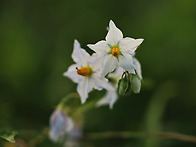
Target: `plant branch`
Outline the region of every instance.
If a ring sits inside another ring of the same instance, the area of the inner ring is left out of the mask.
[[[85,138],[83,139],[92,140],[100,139],[117,138],[122,138],[126,139],[133,138],[140,138],[153,137],[165,139],[171,139],[176,140],[189,142],[196,143],[196,138],[195,136],[187,135],[179,133],[167,132],[150,133],[144,132],[132,132],[124,131],[122,132],[108,132],[94,133],[85,134],[87,135],[83,137]]]

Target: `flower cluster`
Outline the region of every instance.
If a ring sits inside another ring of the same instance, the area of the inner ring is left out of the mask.
[[[142,79],[140,63],[138,61],[134,56],[137,49],[143,41],[143,39],[135,39],[127,37],[123,38],[122,32],[116,26],[112,20],[110,20],[109,25],[109,29],[107,34],[105,40],[100,41],[95,44],[87,44],[88,47],[95,52],[91,56],[82,48],[77,40],[74,41],[74,47],[72,55],[73,61],[74,59],[75,64],[71,65],[68,69],[63,75],[70,78],[74,82],[78,84],[77,88],[77,92],[78,92],[81,98],[81,102],[85,103],[88,97],[88,93],[94,89],[100,90],[105,89],[107,90],[106,94],[97,104],[97,106],[104,105],[108,105],[112,108],[118,97],[118,93],[123,95],[124,94],[128,94],[131,90],[135,93],[139,93],[141,86],[141,81]]]
[[[50,139],[55,142],[59,142],[64,138],[66,138],[65,145],[66,147],[70,146],[76,146],[82,135],[82,121],[83,113],[87,110],[86,106],[89,110],[88,105],[81,105],[81,107],[75,107],[78,103],[80,106],[80,99],[73,99],[73,97],[78,98],[78,94],[81,99],[81,103],[85,103],[88,97],[89,92],[95,89],[100,90],[105,89],[106,93],[104,97],[99,100],[96,104],[96,106],[109,105],[110,109],[112,109],[114,104],[117,100],[119,95],[128,95],[132,91],[135,93],[139,93],[141,88],[141,82],[142,78],[141,71],[141,67],[139,61],[134,57],[136,49],[138,48],[143,41],[143,39],[135,39],[127,37],[123,38],[122,32],[117,28],[112,20],[111,20],[109,24],[109,29],[107,34],[105,40],[100,41],[95,44],[86,45],[95,52],[91,56],[84,50],[86,49],[81,48],[80,44],[76,39],[74,42],[74,46],[72,55],[72,59],[74,60],[75,64],[71,65],[68,69],[63,75],[69,78],[74,82],[78,84],[77,89],[77,95],[70,95],[64,98],[59,104],[56,109],[52,114],[50,118],[50,130],[49,135]]]

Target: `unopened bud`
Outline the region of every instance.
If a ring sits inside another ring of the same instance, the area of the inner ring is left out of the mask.
[[[54,141],[54,142],[58,142],[62,136],[66,135],[65,134],[70,132],[73,128],[73,122],[71,118],[67,115],[67,113],[60,109],[56,109],[52,114],[50,118],[50,128],[49,135],[50,139]]]
[[[141,88],[141,81],[135,73],[133,76],[132,74],[132,78],[131,83],[132,89],[134,93],[139,93]]]
[[[130,87],[129,74],[128,73],[124,73],[124,77],[121,78],[118,83],[118,91],[119,95],[125,95],[129,94]]]

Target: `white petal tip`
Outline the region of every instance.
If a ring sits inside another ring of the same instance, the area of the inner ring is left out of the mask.
[[[115,23],[111,20],[110,20],[109,24],[109,28],[114,27],[116,27]]]
[[[74,43],[79,43],[77,39],[74,39]]]
[[[75,39],[74,42],[74,49],[76,47],[80,47],[80,42],[79,44],[78,40]]]
[[[143,39],[136,39],[140,41],[140,44],[145,40]]]
[[[88,97],[81,97],[80,95],[81,100],[81,104],[84,104],[86,102],[87,98]]]
[[[111,19],[109,23],[110,24],[114,24],[114,23]]]
[[[88,44],[87,47],[91,48],[93,45],[92,44]]]
[[[82,100],[81,98],[81,104],[83,104],[87,101],[86,100]]]
[[[63,76],[67,77],[68,76],[68,72],[64,72],[63,75]]]

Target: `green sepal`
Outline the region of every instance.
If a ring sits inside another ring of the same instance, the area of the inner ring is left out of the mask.
[[[118,91],[119,95],[121,95],[125,96],[130,94],[130,77],[128,72],[124,72],[121,78],[118,83]]]

